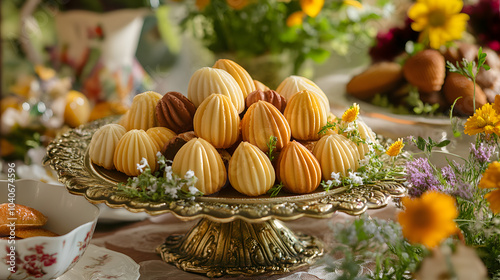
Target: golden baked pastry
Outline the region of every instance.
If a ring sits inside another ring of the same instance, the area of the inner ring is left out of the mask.
[[[149,135],[156,145],[158,151],[161,151],[167,142],[171,139],[177,135],[175,132],[165,127],[154,127],[147,130],[146,133]]]
[[[293,138],[300,140],[316,140],[320,138],[319,131],[326,125],[327,121],[328,113],[322,105],[316,94],[308,90],[304,90],[292,96],[285,109],[284,115],[288,122],[291,128]]]
[[[331,134],[323,136],[315,145],[313,151],[314,155],[320,163],[324,181],[325,180],[331,180],[331,172],[340,173],[344,176],[348,176],[348,170],[356,171],[359,166],[359,153],[355,144],[344,136]]]
[[[362,121],[358,120],[357,122],[358,128],[359,133],[361,138],[362,139],[366,141],[370,141],[374,143],[377,141],[374,133],[371,129],[371,128],[366,125],[367,124]],[[356,146],[359,153],[359,159],[363,159],[368,152],[369,152],[369,148],[367,143],[357,143],[359,144],[354,143]]]
[[[218,59],[212,67],[227,71],[236,81],[240,87],[245,98],[248,94],[256,90],[253,80],[248,72],[241,66],[235,62],[231,60],[227,59]]]
[[[129,111],[123,116],[119,123],[124,126],[127,130],[138,129],[146,130],[152,127],[158,126],[155,115],[156,108],[158,101],[163,97],[160,94],[152,91],[148,91],[143,93],[136,95],[133,99],[131,107]]]
[[[270,137],[274,136],[277,137],[276,150],[280,150],[289,143],[291,135],[291,130],[287,121],[281,112],[274,106],[272,104],[265,101],[258,101],[249,107],[241,122],[242,136],[243,140],[259,147],[262,151],[267,152],[269,149],[268,145]]]
[[[304,194],[313,192],[319,185],[321,181],[321,167],[315,156],[306,148],[301,144],[295,141],[292,141],[282,150],[278,159],[276,172],[279,179],[283,184],[284,189],[289,192],[299,194]]]
[[[227,148],[233,145],[238,140],[240,133],[240,116],[227,96],[220,94],[212,94],[203,101],[198,108],[194,116],[194,131],[199,137],[203,138],[213,145],[216,148]]]
[[[9,203],[0,204],[0,235],[10,235],[10,230],[9,225],[11,221],[8,218],[16,218],[16,231],[22,228],[32,228],[44,226],[47,221],[47,217],[37,210],[33,208],[19,204],[15,204],[15,216],[13,217],[10,214]]]
[[[172,165],[172,171],[176,174],[182,177],[189,171],[193,171],[198,180],[195,185],[195,187],[206,195],[212,194],[220,190],[225,185],[227,178],[226,169],[220,155],[214,147],[207,141],[201,138],[194,138],[181,147],[174,158]]]
[[[250,196],[258,196],[264,194],[274,185],[275,179],[275,173],[273,165],[267,156],[258,147],[246,142],[241,142],[240,144],[233,154],[229,162],[228,173],[229,180],[234,189],[243,194]]]
[[[312,81],[304,77],[292,75],[281,82],[276,90],[280,95],[284,96],[288,103],[294,94],[304,90],[307,90],[315,94],[322,103],[325,111],[330,111],[330,106],[329,101],[327,97],[323,91]]]
[[[118,143],[114,155],[114,165],[117,170],[131,176],[137,176],[142,173],[138,167],[141,163],[142,159],[145,158],[150,167],[153,172],[157,170],[158,165],[156,155],[159,150],[156,143],[151,138],[144,130],[133,129],[124,134]]]
[[[114,169],[114,164],[113,162],[115,149],[119,141],[127,131],[124,127],[118,124],[108,124],[99,128],[93,135],[91,141],[89,145],[89,155],[92,162],[109,170]]]
[[[399,63],[391,62],[380,62],[372,65],[361,73],[353,77],[346,86],[346,93],[362,100],[369,100],[377,94],[390,91],[396,88],[403,80],[403,75],[402,68]]]
[[[27,238],[39,236],[43,236],[52,237],[59,236],[59,235],[49,230],[42,228],[37,227],[34,227],[30,228],[16,228],[15,235],[16,237],[24,239]]]
[[[439,51],[431,49],[426,49],[407,59],[403,67],[403,74],[407,81],[418,88],[422,92],[431,92],[440,90],[444,82],[446,74],[446,65],[444,57]]]
[[[244,96],[242,90],[236,81],[227,71],[220,69],[208,67],[203,67],[195,72],[190,79],[188,86],[188,97],[196,107],[199,107],[204,100],[213,93],[216,93],[228,96],[239,114],[245,110]]]
[[[461,97],[463,98],[458,99],[455,105],[454,110],[459,113],[463,115],[473,115],[475,111],[473,106],[474,94],[474,83],[467,78],[457,73],[449,73],[446,78],[443,88],[443,92],[447,101],[451,104],[453,104],[457,98]],[[476,109],[482,106],[487,103],[487,99],[485,94],[480,87],[476,83],[475,102]]]
[[[268,102],[275,106],[281,113],[283,113],[286,106],[286,99],[275,91],[273,90],[255,90],[248,95],[245,100],[246,105],[247,109],[249,107],[254,103],[260,100]]]

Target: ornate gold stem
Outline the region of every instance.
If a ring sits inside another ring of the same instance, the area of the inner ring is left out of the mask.
[[[266,273],[275,274],[288,272],[310,264],[318,257],[323,254],[323,245],[316,237],[294,233],[278,220],[274,219],[260,223],[249,223],[240,219],[227,223],[219,223],[204,218],[185,235],[173,235],[168,237],[165,243],[157,247],[157,251],[166,262],[173,263],[179,268],[186,271],[205,274],[209,277],[219,277],[226,274],[235,275],[253,275]]]

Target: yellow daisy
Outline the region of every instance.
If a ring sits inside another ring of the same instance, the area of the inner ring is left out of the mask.
[[[469,117],[465,124],[464,133],[469,135],[473,135],[484,132],[484,133],[489,134],[496,133],[494,134],[500,135],[500,117],[495,109],[494,109],[492,104],[488,103],[477,109],[473,116]]]
[[[227,4],[233,9],[236,10],[240,10],[247,6],[249,4],[249,0],[226,0]]]
[[[419,243],[429,248],[433,248],[440,244],[442,240],[457,232],[457,226],[454,220],[458,215],[458,211],[455,204],[455,199],[449,195],[437,192],[426,192],[420,198],[412,199],[405,197],[402,200],[405,211],[398,214],[398,220],[402,227],[403,236],[411,243]]]
[[[491,209],[493,213],[498,214],[500,213],[500,189],[499,189],[492,191],[484,196],[488,201],[490,204],[490,209]]]
[[[356,120],[359,114],[359,105],[355,103],[351,106],[351,107],[344,112],[342,116],[342,121],[346,123],[348,123],[352,122]]]
[[[466,28],[469,17],[468,15],[460,12],[463,6],[463,2],[460,0],[417,0],[417,2],[411,6],[408,12],[408,16],[414,21],[411,26],[413,30],[420,32],[420,41],[428,40],[431,48],[437,49],[449,41],[460,39],[463,33]]]
[[[404,146],[403,140],[400,138],[395,142],[387,149],[386,154],[392,157],[394,157],[398,155],[400,153]]]
[[[500,213],[500,162],[497,161],[490,163],[479,183],[478,187],[485,189],[495,189],[485,195],[485,199],[486,198],[490,204],[490,208],[494,214]]]
[[[302,25],[305,14],[303,11],[298,11],[293,13],[287,18],[286,23],[288,27],[298,26]]]
[[[300,5],[303,12],[309,16],[313,18],[317,16],[322,9],[324,4],[324,0],[300,0]]]

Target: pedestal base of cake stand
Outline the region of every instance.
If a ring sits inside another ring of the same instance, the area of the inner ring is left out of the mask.
[[[249,276],[268,273],[273,274],[285,273],[312,264],[314,260],[323,254],[323,244],[316,237],[294,233],[278,220],[274,219],[258,223],[250,223],[239,219],[228,223],[215,222],[204,218],[185,235],[174,235],[167,237],[165,243],[158,246],[156,250],[166,262],[174,264],[183,271],[205,274],[209,277],[220,277],[224,275],[245,275]]]

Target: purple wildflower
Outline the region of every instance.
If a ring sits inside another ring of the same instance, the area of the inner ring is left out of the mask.
[[[447,181],[449,185],[453,186],[454,185],[457,183],[456,175],[453,169],[449,165],[444,167],[441,170],[441,174],[443,178],[443,179]]]
[[[407,179],[411,186],[409,190],[409,195],[413,197],[418,197],[425,192],[430,190],[437,191],[443,191],[440,183],[433,172],[433,170],[429,163],[427,158],[416,158],[416,159],[407,163],[406,168],[407,176],[406,174]]]
[[[462,181],[458,182],[460,183],[455,184],[453,189],[449,192],[450,195],[463,198],[468,200],[472,199],[473,195],[474,189],[470,184]]]
[[[483,163],[488,162],[495,150],[495,146],[482,143],[479,144],[479,147],[476,148],[475,144],[471,142],[471,146],[470,151],[474,157],[479,163]]]

